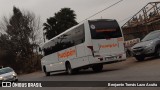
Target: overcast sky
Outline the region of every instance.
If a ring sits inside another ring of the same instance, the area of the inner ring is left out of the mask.
[[[103,9],[113,4],[120,0],[0,0],[0,17],[2,17],[5,15],[10,16],[8,15],[12,15],[12,10],[14,5],[22,10],[28,10],[34,12],[36,15],[41,17],[43,23],[44,22],[45,22],[47,18],[48,18],[54,15],[54,13],[59,11],[61,8],[68,7],[74,10],[77,15],[77,21],[79,22],[94,14]],[[122,25],[126,22],[123,20],[134,15],[136,13],[144,6],[149,2],[158,1],[160,1],[160,0],[123,0],[122,2],[109,9],[108,9],[92,18],[90,19],[102,18],[106,18],[117,19],[120,24],[121,25]]]

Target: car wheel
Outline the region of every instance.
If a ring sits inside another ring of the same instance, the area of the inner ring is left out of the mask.
[[[13,77],[13,82],[17,82],[18,80],[16,76]]]
[[[156,56],[159,57],[160,57],[160,48],[157,48],[156,51]]]
[[[92,70],[95,72],[98,72],[102,71],[103,67],[103,64],[99,64],[92,66]]]
[[[146,58],[143,56],[135,56],[136,60],[141,61],[142,61]]]
[[[15,82],[18,82],[18,79],[16,79]]]

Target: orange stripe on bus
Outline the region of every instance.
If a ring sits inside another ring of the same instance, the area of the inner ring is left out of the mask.
[[[76,51],[71,49],[62,53],[58,53],[58,57],[61,58],[67,58],[76,54]]]
[[[100,45],[100,48],[111,48],[119,46],[116,44],[108,44],[106,45]]]

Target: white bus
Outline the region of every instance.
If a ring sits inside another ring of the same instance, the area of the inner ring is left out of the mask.
[[[99,19],[97,20],[87,20],[83,23],[77,25],[69,29],[55,37],[48,41],[42,46],[42,50],[44,51],[44,56],[41,61],[42,69],[45,72],[46,76],[49,76],[51,72],[63,71],[67,71],[69,73],[67,74],[72,74],[82,69],[92,68],[95,72],[101,71],[103,67],[103,64],[111,63],[121,61],[126,59],[126,54],[124,48],[124,40],[122,32],[116,20],[108,19]]]

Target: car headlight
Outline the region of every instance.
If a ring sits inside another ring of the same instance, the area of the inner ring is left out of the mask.
[[[0,77],[0,80],[3,80],[3,77]]]
[[[17,76],[17,74],[15,73],[11,74],[14,76]]]

